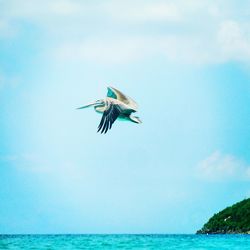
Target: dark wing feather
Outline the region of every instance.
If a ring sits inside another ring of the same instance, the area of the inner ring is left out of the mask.
[[[102,118],[98,127],[98,131],[97,132],[101,131],[101,133],[105,133],[109,130],[107,129],[111,129],[113,124],[120,114],[121,113],[118,105],[117,104],[113,104],[111,103],[108,108],[108,109],[104,111]]]

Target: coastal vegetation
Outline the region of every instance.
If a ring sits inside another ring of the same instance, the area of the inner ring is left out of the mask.
[[[229,207],[228,207],[211,217],[208,221],[202,228],[202,229],[197,231],[197,234],[250,234],[250,198],[248,198]]]

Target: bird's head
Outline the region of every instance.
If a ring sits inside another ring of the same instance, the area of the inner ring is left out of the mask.
[[[102,99],[100,99],[96,101],[94,105],[96,107],[100,107],[105,105],[105,101]]]

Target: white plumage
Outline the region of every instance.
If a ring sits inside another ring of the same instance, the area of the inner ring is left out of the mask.
[[[120,91],[112,87],[108,87],[108,91],[107,96],[105,99],[97,100],[97,101],[81,107],[77,109],[79,109],[88,108],[86,107],[94,106],[95,111],[103,114],[97,132],[101,131],[101,133],[105,133],[110,129],[117,118],[123,120],[127,120],[136,123],[141,123],[141,121],[138,116],[133,116],[132,113],[137,112],[138,108],[138,106],[136,102],[131,98],[125,95]]]

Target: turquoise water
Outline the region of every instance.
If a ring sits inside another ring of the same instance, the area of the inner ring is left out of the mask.
[[[216,249],[220,250],[229,249],[250,250],[250,235],[174,235],[0,235],[0,249],[21,249],[30,250],[28,249],[51,250],[92,249],[96,250],[101,249],[155,249],[159,250],[164,249],[175,249],[182,250],[197,249],[204,250],[211,249],[215,250]]]

